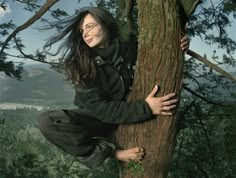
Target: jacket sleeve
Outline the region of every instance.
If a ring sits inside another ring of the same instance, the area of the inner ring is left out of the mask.
[[[128,123],[133,123],[142,121],[150,119],[152,115],[152,112],[150,108],[144,99],[132,102],[118,101],[112,101],[107,98],[109,98],[105,92],[101,89],[94,87],[80,87],[76,89],[76,91],[75,104],[79,106],[80,107],[84,108],[92,115],[96,118],[104,122],[109,123],[115,124]]]

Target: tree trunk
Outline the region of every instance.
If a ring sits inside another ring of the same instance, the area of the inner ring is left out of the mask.
[[[162,96],[175,91],[179,97],[181,90],[183,70],[183,54],[180,48],[181,29],[183,29],[184,24],[181,24],[180,19],[180,15],[179,0],[137,0],[138,4],[137,4],[139,12],[138,16],[139,34],[139,42],[138,57],[133,88],[129,100],[131,101],[146,97],[157,83],[160,87],[157,96]],[[168,166],[171,160],[172,152],[174,148],[176,139],[177,121],[175,113],[173,116],[158,116],[149,121],[143,123],[124,125],[120,126],[116,134],[117,144],[124,149],[131,148],[137,146],[144,147],[146,154],[142,163],[145,173],[138,176],[133,176],[130,170],[126,169],[125,166],[122,172],[123,178],[139,177],[146,178],[160,178],[167,177],[168,171]]]

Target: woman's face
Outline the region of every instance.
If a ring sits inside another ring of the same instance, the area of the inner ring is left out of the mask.
[[[95,47],[104,48],[105,44],[104,40],[105,38],[105,33],[102,27],[94,18],[91,14],[87,14],[84,18],[80,28],[80,31],[82,35],[82,37],[86,44],[91,48]]]

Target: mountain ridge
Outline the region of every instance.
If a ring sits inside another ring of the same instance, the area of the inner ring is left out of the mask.
[[[65,80],[65,77],[61,74],[50,68],[46,65],[42,65],[25,65],[23,73],[22,71],[22,76],[21,80],[19,80],[9,77],[4,76],[0,78],[0,85],[4,87],[0,87],[0,103],[4,103],[8,102],[28,104],[44,105],[48,105],[55,104],[53,105],[61,104],[59,105],[68,104],[73,104],[74,90],[72,86],[69,82]]]

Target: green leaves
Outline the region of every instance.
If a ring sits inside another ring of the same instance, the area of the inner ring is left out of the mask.
[[[10,22],[2,23],[0,25],[0,35],[5,36],[9,34],[9,30],[11,30],[17,27],[16,26],[13,22],[14,21],[8,21]]]
[[[142,163],[137,161],[131,160],[130,161],[128,164],[128,168],[131,172],[133,176],[140,176],[144,174],[144,169],[142,164],[140,164]]]
[[[6,59],[6,55],[4,54],[0,54],[0,59],[1,57],[0,64],[0,72],[4,72],[7,76],[16,78],[16,79],[20,80],[21,78],[21,72],[23,71],[23,67],[22,64],[16,65],[15,66],[14,62],[10,61],[6,61],[3,59]]]
[[[201,109],[195,109],[195,107],[200,107],[200,102],[190,110],[186,116],[185,123],[186,127],[179,132],[177,139],[177,144],[171,165],[171,170],[169,178],[181,177],[185,178],[190,177],[236,177],[236,171],[235,167],[236,161],[236,156],[235,152],[236,146],[236,139],[235,114],[236,104],[234,103],[230,104],[225,107],[213,106],[208,108],[208,107],[201,105]]]
[[[60,17],[64,17],[69,15],[68,14],[66,11],[59,9],[55,9],[57,10],[52,10],[51,13],[52,16],[57,19],[60,19]]]
[[[0,141],[1,145],[0,150],[0,177],[19,177],[30,178],[34,177],[53,178],[101,178],[118,178],[119,165],[118,161],[112,159],[108,159],[100,166],[95,169],[91,169],[86,168],[77,161],[75,157],[65,153],[47,141],[46,140],[37,127],[39,111],[32,109],[19,109],[15,110],[0,110],[0,119],[5,119],[5,121],[0,124]]]
[[[234,0],[225,0],[224,2],[224,6],[223,11],[226,12],[234,12],[234,14],[235,14],[236,8],[236,1]],[[235,17],[236,17],[236,16],[233,16]]]

